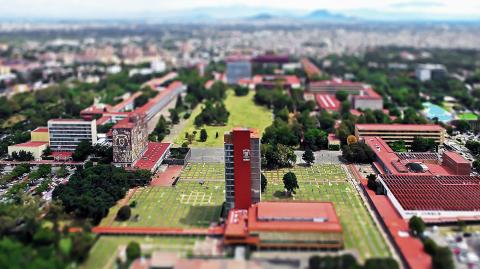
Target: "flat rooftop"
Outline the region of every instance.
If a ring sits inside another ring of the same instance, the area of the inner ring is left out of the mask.
[[[476,176],[447,176],[425,175],[408,176],[398,175],[380,175],[381,178],[394,196],[405,210],[428,211],[480,211],[480,177]]]
[[[342,232],[342,228],[336,213],[333,203],[329,202],[261,202],[252,206],[248,212],[248,229],[251,231],[272,231],[295,232]]]
[[[383,131],[402,132],[409,131],[413,132],[424,131],[434,131],[438,132],[444,129],[440,125],[430,124],[356,124],[354,127],[360,131]]]
[[[404,175],[452,175],[452,171],[444,165],[435,162],[434,155],[427,153],[416,153],[412,152],[406,153],[400,153],[394,152],[386,142],[380,137],[368,136],[364,138],[365,143],[373,150],[377,157],[377,161],[374,164],[381,174],[387,174],[384,168],[388,169],[391,174]],[[407,168],[407,163],[420,163],[426,166],[428,169],[421,173],[415,173]]]
[[[36,148],[41,146],[45,146],[43,145],[48,144],[48,142],[32,141],[28,141],[28,142],[12,145],[10,146],[21,147]]]
[[[48,127],[37,127],[37,128],[32,131],[32,132],[37,133],[48,133]]]

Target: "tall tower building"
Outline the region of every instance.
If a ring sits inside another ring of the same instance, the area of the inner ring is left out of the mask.
[[[148,136],[146,119],[144,114],[135,114],[135,113],[113,125],[112,132],[113,162],[115,166],[122,167],[132,167],[137,160],[143,155],[147,148],[148,144]]]
[[[225,183],[226,202],[227,210],[234,209],[247,209],[253,204],[260,202],[261,194],[261,165],[260,142],[258,131],[253,129],[239,128],[235,128],[230,132],[225,133],[224,138],[225,164]]]

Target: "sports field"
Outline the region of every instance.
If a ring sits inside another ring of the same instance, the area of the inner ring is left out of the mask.
[[[166,236],[156,236],[152,237],[144,236],[101,236],[97,241],[90,251],[86,262],[79,267],[82,269],[106,269],[115,268],[115,261],[117,252],[126,247],[129,242],[134,241],[142,245],[143,250],[148,249],[150,253],[157,250],[166,251],[173,251],[181,253],[186,253],[192,250],[196,241],[202,241],[204,237],[188,237]]]
[[[476,114],[472,113],[462,113],[464,114],[459,114],[458,117],[460,120],[477,120],[478,118],[478,116]]]
[[[340,165],[315,165],[311,167],[296,167],[292,169],[284,169],[264,172],[268,182],[266,191],[262,195],[262,200],[266,201],[271,200],[286,200],[291,199],[296,200],[333,201],[344,230],[345,245],[347,249],[357,251],[361,259],[372,257],[381,257],[390,256],[388,249],[386,244],[363,203],[359,195],[350,182],[346,180],[347,176],[343,169]],[[293,198],[284,196],[284,189],[282,180],[283,176],[288,170],[293,171],[297,176],[299,188]]]
[[[266,108],[255,104],[253,100],[254,92],[253,90],[246,96],[239,97],[235,95],[233,91],[229,90],[225,101],[225,105],[230,114],[228,122],[226,126],[204,126],[199,129],[195,128],[194,121],[195,117],[201,112],[201,104],[196,107],[187,121],[185,127],[174,141],[175,144],[180,145],[186,141],[185,136],[185,132],[189,132],[190,134],[194,131],[197,131],[197,135],[196,140],[198,140],[201,128],[205,128],[209,137],[206,142],[194,141],[191,146],[194,147],[219,147],[223,146],[223,136],[224,132],[229,131],[234,127],[246,127],[259,129],[260,133],[263,133],[264,129],[270,125],[272,121],[272,112]],[[218,131],[218,137],[215,136]]]
[[[185,181],[181,180],[174,186],[168,187],[154,186],[150,186],[137,189],[128,202],[136,201],[136,206],[132,208],[132,212],[130,220],[121,222],[115,220],[119,205],[111,208],[108,216],[102,220],[100,226],[160,227],[179,227],[183,228],[200,227],[208,227],[211,222],[217,222],[221,212],[221,208],[224,201],[224,181],[218,182],[206,181],[202,182],[194,181]]]

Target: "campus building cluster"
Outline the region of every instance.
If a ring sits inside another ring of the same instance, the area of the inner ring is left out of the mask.
[[[31,141],[24,143],[9,146],[8,151],[9,155],[23,151],[31,153],[36,161],[49,162],[43,159],[44,151],[49,147],[52,152],[49,160],[53,163],[60,162],[71,162],[73,153],[81,141],[88,141],[91,145],[100,144],[111,144],[113,149],[113,164],[117,166],[132,169],[143,169],[155,172],[169,152],[170,144],[149,142],[148,135],[155,127],[161,111],[169,104],[176,99],[178,95],[187,89],[180,81],[170,81],[178,75],[172,72],[160,78],[154,78],[143,85],[148,86],[159,93],[145,104],[137,108],[135,106],[135,100],[143,93],[137,92],[126,98],[121,102],[113,106],[112,105],[96,103],[80,112],[81,119],[49,119],[47,127],[40,127],[31,132]],[[106,124],[114,124],[107,134],[99,134],[96,128]]]
[[[430,138],[434,140],[437,144],[442,145],[445,140],[445,134],[446,132],[444,128],[438,125],[432,124],[355,124],[355,135],[357,138],[366,137],[380,137],[387,143],[399,141],[404,141],[408,148],[413,141],[415,137]]]
[[[470,162],[457,153],[450,151],[445,151],[441,154],[426,152],[394,152],[382,136],[371,136],[364,134],[360,136],[373,151],[376,157],[373,164],[379,175],[377,179],[379,186],[377,193],[386,195],[399,214],[405,219],[415,216],[420,216],[427,222],[434,223],[455,222],[460,220],[469,221],[480,220],[480,177],[471,175],[472,170]],[[431,125],[407,125],[403,127],[398,126],[397,131],[410,133],[416,130],[424,134],[427,130],[436,130],[442,127]]]
[[[348,99],[351,104],[351,108],[355,110],[364,110],[368,109],[375,110],[383,110],[383,97],[373,90],[370,85],[364,83],[345,81],[337,79],[332,80],[312,81],[308,85],[306,94],[314,96],[318,106],[321,109],[329,111],[340,111],[340,101],[336,98],[337,92],[346,92],[348,95]]]
[[[343,247],[343,231],[332,203],[320,202],[261,202],[261,160],[259,135],[257,131],[243,128],[236,128],[224,135],[226,195],[226,207],[228,214],[224,236],[225,244],[233,244],[250,245],[259,248],[283,248],[287,247],[329,249],[338,249]]]

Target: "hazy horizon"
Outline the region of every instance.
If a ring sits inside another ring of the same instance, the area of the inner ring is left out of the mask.
[[[279,15],[301,16],[316,10],[327,10],[334,13],[366,19],[411,19],[480,20],[480,3],[472,1],[437,0],[409,1],[387,0],[359,1],[349,0],[331,1],[321,0],[317,1],[309,0],[298,0],[294,2],[277,2],[273,0],[268,0],[260,2],[251,0],[227,0],[223,1],[205,0],[201,1],[191,0],[166,1],[132,0],[72,0],[68,1],[54,0],[20,0],[12,1],[0,0],[1,9],[0,16],[6,19],[36,19],[40,18],[49,19],[126,19],[147,17],[152,18],[167,18],[180,14],[188,16],[207,17],[241,17],[264,13]]]

